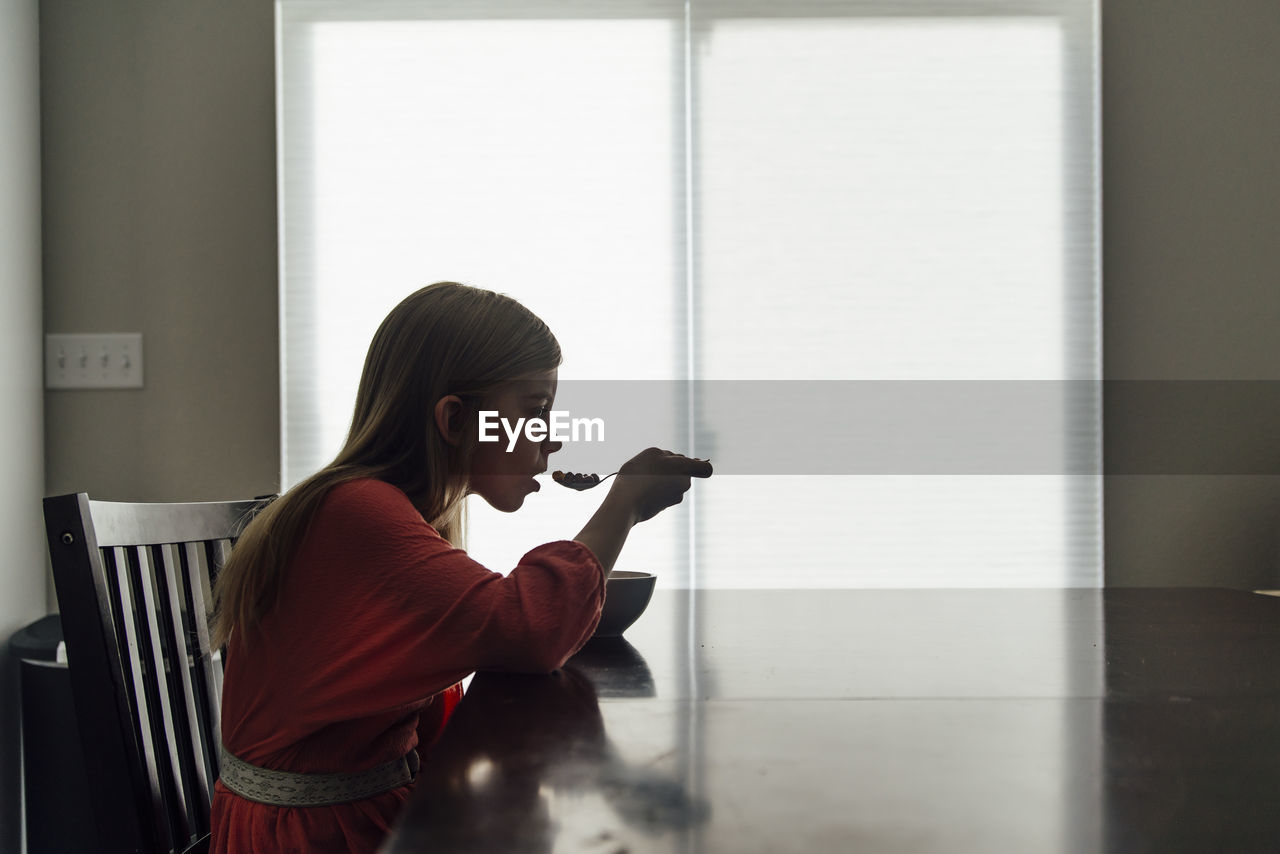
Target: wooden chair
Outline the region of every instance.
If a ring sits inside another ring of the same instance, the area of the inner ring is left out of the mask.
[[[177,852],[207,846],[213,785],[219,774],[221,657],[209,650],[208,618],[211,584],[243,526],[268,500],[174,504],[141,504],[93,501],[83,492],[44,499],[45,522],[68,659],[80,739],[102,852]]]

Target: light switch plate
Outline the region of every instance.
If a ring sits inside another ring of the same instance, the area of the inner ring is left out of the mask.
[[[143,358],[142,337],[141,333],[114,333],[110,334],[49,334],[45,336],[45,388],[50,389],[90,389],[143,388]]]

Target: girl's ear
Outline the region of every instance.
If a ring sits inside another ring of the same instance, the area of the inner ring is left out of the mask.
[[[439,399],[434,408],[434,421],[441,435],[447,443],[453,446],[458,446],[462,439],[462,426],[465,414],[464,408],[461,398],[455,395],[449,395]]]

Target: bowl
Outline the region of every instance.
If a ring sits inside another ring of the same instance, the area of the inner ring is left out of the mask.
[[[638,619],[649,603],[656,583],[656,576],[643,572],[614,570],[606,580],[606,591],[601,618],[594,633],[594,637],[618,637]]]

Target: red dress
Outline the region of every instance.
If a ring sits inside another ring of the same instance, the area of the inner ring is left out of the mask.
[[[373,479],[337,485],[326,497],[285,576],[279,602],[246,639],[234,635],[228,646],[221,715],[222,739],[230,753],[264,768],[308,773],[356,772],[370,769],[435,739],[461,695],[460,680],[479,669],[544,672],[558,668],[589,639],[598,621],[605,588],[605,570],[586,545],[569,541],[551,542],[529,551],[507,577],[489,570],[439,536],[398,488]],[[373,852],[384,839],[411,787],[402,787],[362,801],[323,807],[273,807],[242,798],[216,783],[212,809],[212,853]]]

